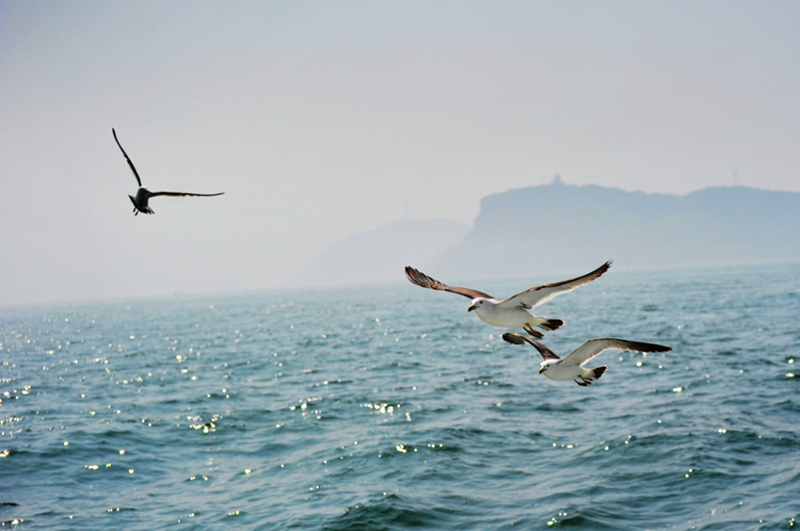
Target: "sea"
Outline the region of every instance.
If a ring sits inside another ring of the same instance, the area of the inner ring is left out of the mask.
[[[0,527],[23,530],[214,530],[406,530],[584,529],[589,530],[800,530],[800,263],[770,265],[639,271],[611,270],[598,280],[536,308],[536,315],[564,319],[564,327],[546,334],[542,342],[563,356],[591,337],[614,337],[667,344],[673,351],[647,354],[617,350],[606,351],[587,365],[608,365],[606,374],[589,387],[549,380],[537,372],[541,358],[530,346],[505,344],[501,332],[468,313],[466,297],[414,287],[399,275],[398,283],[358,288],[284,290],[0,308]],[[560,279],[532,276],[470,284],[501,297],[536,284]]]

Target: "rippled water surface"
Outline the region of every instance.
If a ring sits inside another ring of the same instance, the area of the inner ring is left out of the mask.
[[[673,352],[650,354],[607,351],[589,365],[608,364],[607,373],[590,388],[548,380],[537,373],[540,359],[532,347],[505,344],[497,331],[466,312],[468,299],[405,284],[349,290],[299,291],[1,309],[0,327],[0,526],[21,529],[534,529],[792,529],[800,515],[800,264],[649,272],[615,271],[536,310],[538,314],[567,321],[543,341],[562,356],[590,337],[611,336],[668,344]],[[475,285],[502,296],[553,278],[532,278]]]

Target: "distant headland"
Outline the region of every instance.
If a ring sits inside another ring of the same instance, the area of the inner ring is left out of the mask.
[[[336,263],[347,264],[347,268],[340,268],[335,279],[319,279],[321,284],[352,284],[403,279],[402,266],[409,265],[431,269],[430,273],[451,279],[524,276],[533,273],[577,272],[609,259],[625,269],[724,265],[800,261],[800,193],[769,191],[738,186],[707,188],[682,196],[633,192],[593,185],[567,185],[557,178],[548,184],[512,190],[484,197],[471,230],[458,223],[441,220],[395,222],[371,232],[351,237],[336,243],[308,266],[304,275],[321,271]]]

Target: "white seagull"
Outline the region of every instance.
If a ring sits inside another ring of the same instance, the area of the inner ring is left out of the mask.
[[[406,275],[409,281],[424,288],[451,292],[470,298],[471,304],[467,311],[475,311],[479,318],[490,325],[506,328],[516,328],[521,327],[528,333],[537,338],[542,338],[543,334],[533,329],[534,326],[550,331],[555,330],[564,324],[562,320],[544,318],[533,315],[528,311],[539,305],[548,301],[557,296],[571,291],[598,278],[606,272],[612,264],[610,260],[590,273],[576,278],[530,288],[504,300],[495,298],[485,293],[469,288],[449,286],[438,281],[409,266],[405,268]]]
[[[140,212],[144,214],[152,214],[155,212],[148,206],[149,198],[157,196],[216,196],[224,194],[224,192],[210,194],[206,194],[183,192],[162,191],[152,192],[142,186],[141,180],[135,167],[118,140],[115,130],[112,127],[112,132],[115,140],[136,178],[139,188],[135,197],[129,195],[134,207],[133,211],[135,216]]]
[[[672,350],[671,347],[657,344],[613,338],[597,338],[588,340],[563,359],[543,344],[524,335],[511,332],[507,332],[502,336],[505,341],[515,344],[521,344],[528,343],[538,350],[544,360],[540,364],[539,373],[544,375],[553,380],[562,381],[574,380],[579,386],[588,386],[595,380],[600,378],[607,370],[607,366],[602,366],[591,368],[585,368],[581,366],[607,349],[619,349],[643,352],[663,352]]]

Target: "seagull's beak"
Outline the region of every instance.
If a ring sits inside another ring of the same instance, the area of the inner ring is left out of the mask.
[[[476,305],[472,304],[474,305],[472,305],[468,308],[468,312],[470,312],[476,309]]]
[[[544,367],[540,367],[539,374],[541,374],[545,371],[545,367],[543,366]]]

